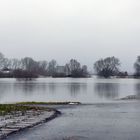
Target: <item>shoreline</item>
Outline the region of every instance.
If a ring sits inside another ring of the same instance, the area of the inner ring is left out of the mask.
[[[32,110],[27,110],[27,111],[23,113],[20,111],[14,112],[9,114],[9,113],[5,115],[0,115],[0,138],[1,140],[4,139],[4,140],[9,136],[13,134],[15,134],[19,132],[36,126],[40,124],[48,122],[52,120],[61,115],[61,112],[57,110],[61,109],[58,107],[62,107],[63,106],[64,108],[68,107],[74,107],[74,105],[85,105],[78,102],[52,102],[48,103],[42,102],[23,102],[19,103],[13,104],[14,105],[17,107],[30,107],[34,109]],[[125,98],[127,98],[126,96]],[[1,105],[3,105],[2,103]]]
[[[19,133],[17,132],[22,131],[26,129],[31,128],[40,124],[45,123],[54,119],[60,115],[61,115],[61,112],[55,109],[47,107],[44,107],[44,109],[40,107],[37,107],[37,109],[27,110],[23,112],[21,111],[11,112],[0,116],[0,139],[5,139],[12,134]],[[16,104],[15,105],[16,107]]]
[[[127,96],[116,100],[123,100],[127,101],[136,100],[140,100],[140,96],[136,95],[129,95]]]

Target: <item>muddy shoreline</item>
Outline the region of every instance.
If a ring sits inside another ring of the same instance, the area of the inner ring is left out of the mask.
[[[6,104],[0,104],[0,113],[2,112],[2,109],[6,110],[6,114],[3,115],[1,114],[0,115],[0,139],[4,139],[8,137],[8,136],[12,134],[17,133],[26,129],[31,128],[40,124],[45,123],[52,120],[61,115],[61,112],[59,111],[59,107],[66,106],[71,106],[81,104],[80,102],[51,102],[47,103],[43,102],[22,102],[20,103],[4,105]],[[5,109],[7,109],[8,107],[8,110]],[[14,107],[16,108],[13,108]]]
[[[20,131],[22,131],[26,129],[31,128],[38,125],[49,121],[59,116],[60,114],[61,116],[61,112],[55,109],[49,108],[46,109],[48,110],[37,109],[39,110],[29,110],[25,112],[24,113],[20,111],[14,112],[14,114],[10,113],[6,115],[0,116],[0,138],[1,140],[6,138],[8,136],[12,134],[17,133]]]

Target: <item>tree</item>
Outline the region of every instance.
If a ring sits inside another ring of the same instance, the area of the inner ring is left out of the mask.
[[[50,61],[48,65],[47,71],[49,76],[54,76],[56,72],[56,68],[57,64],[56,59],[55,61],[54,59]]]
[[[88,73],[87,70],[87,66],[85,65],[83,65],[81,69],[81,64],[76,60],[75,59],[71,59],[69,63],[65,65],[67,66],[65,66],[67,70],[67,71],[71,77],[87,77]]]
[[[101,59],[95,62],[94,67],[94,68],[98,75],[102,77],[109,78],[110,76],[114,76],[118,74],[119,70],[120,62],[118,58],[115,58],[114,56],[112,57],[108,57],[104,59]]]
[[[78,71],[81,67],[80,63],[76,60],[75,59],[71,59],[69,63],[69,67],[72,74],[73,71]]]
[[[8,58],[4,58],[3,63],[3,68],[9,68],[10,64],[10,60]]]
[[[38,78],[38,75],[37,74],[30,71],[19,69],[15,69],[13,72],[13,77],[16,78],[30,78],[28,79],[34,78]]]
[[[134,75],[137,77],[140,77],[140,56],[138,56],[136,62],[134,63],[135,73]]]
[[[38,68],[38,63],[31,58],[30,57],[26,57],[21,60],[22,65],[22,69],[27,71],[36,73]]]
[[[82,72],[83,76],[87,76],[88,74],[87,66],[85,65],[83,65],[82,68]]]
[[[66,64],[65,67],[65,72],[68,77],[71,73],[70,69],[69,64]]]
[[[65,66],[68,72],[71,77],[79,77],[79,72],[80,74],[81,67],[80,63],[76,60],[75,59],[71,59],[68,64],[65,65],[67,66]]]
[[[47,75],[47,68],[48,64],[47,61],[39,61],[38,64],[38,73],[41,75]]]
[[[13,69],[11,70],[21,69],[22,68],[22,64],[21,60],[14,58],[9,60],[9,64],[8,68]]]
[[[4,67],[5,59],[4,55],[1,53],[0,54],[0,69],[2,69]]]

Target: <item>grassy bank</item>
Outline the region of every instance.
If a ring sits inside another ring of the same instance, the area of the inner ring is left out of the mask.
[[[63,105],[76,104],[82,104],[79,102],[18,102],[17,105]]]
[[[28,106],[21,105],[15,104],[0,104],[0,115],[14,114],[16,112],[21,111],[23,113],[29,110],[35,110],[33,111],[40,110],[45,110],[43,109],[48,110],[50,109],[38,107]]]
[[[0,104],[0,115],[13,114],[19,111],[23,113],[29,110],[35,110],[33,111],[42,110],[47,110],[49,111],[50,109],[46,107],[32,106],[33,105],[63,105],[78,104],[82,104],[79,102],[19,102],[15,104]]]

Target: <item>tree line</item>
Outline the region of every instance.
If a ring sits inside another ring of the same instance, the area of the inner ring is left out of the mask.
[[[74,59],[71,59],[68,63],[63,66],[61,66],[61,70],[59,73],[58,70],[60,68],[55,59],[54,61],[54,59],[49,62],[48,62],[45,60],[41,61],[37,61],[30,57],[26,57],[21,59],[15,59],[17,58],[11,59],[9,59],[5,57],[1,52],[0,54],[0,77],[9,77],[22,78],[26,78],[30,77],[32,78],[36,78],[40,76],[44,76],[61,77],[86,77],[90,74],[88,74],[87,66],[85,65],[81,66],[80,62]],[[6,73],[6,71],[10,71],[10,73]]]
[[[41,61],[37,61],[30,57],[26,57],[21,59],[15,59],[17,58],[11,59],[9,59],[5,57],[1,52],[0,54],[0,77],[7,77],[24,78],[28,78],[28,77],[32,78],[36,78],[40,76],[44,76],[61,77],[89,77],[90,75],[88,71],[88,69],[86,65],[81,65],[77,60],[73,59],[72,59],[67,63],[63,66],[60,66],[58,65],[56,60],[54,60],[54,59],[49,62],[45,60]],[[111,57],[103,58],[98,60],[95,62],[93,67],[97,75],[101,77],[108,78],[112,76],[124,77],[128,76],[128,74],[125,70],[124,72],[120,71],[120,68],[121,64],[119,59],[113,56]],[[140,76],[140,56],[138,56],[136,62],[134,63],[135,73],[132,75],[136,78],[139,78]]]

